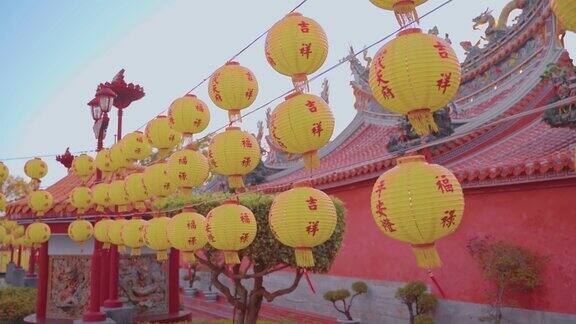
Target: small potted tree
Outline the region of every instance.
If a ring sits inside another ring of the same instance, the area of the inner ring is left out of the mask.
[[[203,291],[204,297],[207,301],[211,301],[214,302],[218,300],[219,295],[218,291],[213,291],[212,289],[213,285],[211,280],[209,283],[208,290]]]
[[[436,297],[430,293],[427,292],[427,287],[423,282],[417,281],[412,281],[397,290],[395,297],[407,306],[409,312],[411,324],[433,324],[434,322],[431,314],[436,310],[438,303]]]
[[[335,309],[346,317],[346,319],[338,319],[338,323],[360,323],[360,321],[353,318],[351,314],[351,308],[354,300],[356,296],[366,293],[368,289],[366,283],[358,281],[360,282],[354,282],[352,285],[353,294],[347,289],[342,289],[331,291],[326,292],[323,297],[326,300],[332,303]],[[337,303],[339,300],[342,304],[342,308],[339,307]],[[349,302],[346,301],[350,298]]]

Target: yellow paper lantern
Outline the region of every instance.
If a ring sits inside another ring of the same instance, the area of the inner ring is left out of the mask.
[[[395,14],[398,21],[401,26],[405,26],[411,23],[415,22],[419,22],[419,18],[415,8],[428,0],[370,0],[373,4],[383,9],[387,10],[394,11]]]
[[[126,168],[132,164],[131,160],[127,158],[123,150],[124,144],[121,140],[112,145],[110,149],[110,160],[112,169],[116,172],[120,173]]]
[[[432,113],[446,106],[455,96],[459,88],[461,77],[461,69],[457,58],[451,46],[443,40],[433,35],[422,33],[420,29],[414,28],[402,31],[399,36],[385,45],[376,55],[370,67],[369,83],[374,97],[384,108],[407,116],[416,133],[421,136],[427,135],[432,131],[437,132],[438,128],[434,121]]]
[[[11,232],[15,238],[17,238],[22,237],[25,233],[25,227],[22,225],[18,224],[13,228]]]
[[[128,199],[135,209],[141,212],[146,211],[147,207],[145,202],[149,197],[148,193],[144,184],[143,177],[144,177],[143,173],[134,173],[125,178],[125,187]]]
[[[108,236],[108,232],[111,225],[114,221],[110,219],[106,218],[104,218],[97,222],[94,227],[94,235],[95,239],[103,243],[103,247],[104,249],[108,249],[110,245],[110,240]]]
[[[229,127],[223,132],[218,134],[212,138],[209,148],[208,155],[209,163],[215,173],[228,176],[230,188],[239,188],[244,187],[243,176],[256,168],[260,161],[260,147],[256,139],[251,134],[241,130],[237,127]]]
[[[276,23],[270,30],[267,35],[265,46],[265,52],[268,63],[278,72],[284,75],[292,77],[293,82],[297,89],[307,90],[308,86],[307,76],[317,71],[324,63],[328,54],[328,41],[325,33],[321,26],[314,20],[296,12],[292,12]]]
[[[12,234],[7,234],[4,238],[2,242],[2,245],[6,246],[6,247],[11,245],[14,238],[13,238]]]
[[[208,91],[210,97],[214,104],[220,108],[228,111],[230,121],[235,121],[240,119],[240,110],[247,108],[255,101],[259,90],[257,81],[253,73],[248,69],[242,66],[237,62],[228,62],[216,71],[210,78]]]
[[[123,219],[116,219],[112,221],[108,227],[108,241],[112,244],[117,245],[119,251],[123,251],[124,249],[124,242],[122,236],[122,232],[124,227],[127,223],[127,220]]]
[[[68,235],[70,239],[78,243],[82,243],[86,241],[91,238],[94,233],[94,229],[92,225],[89,221],[85,220],[76,220],[69,224],[68,229]]]
[[[112,163],[110,155],[110,150],[108,149],[101,149],[96,155],[94,162],[94,166],[98,169],[106,176],[110,174],[115,171],[114,166]]]
[[[133,162],[147,158],[152,152],[152,148],[148,141],[146,137],[143,133],[139,131],[135,131],[124,136],[122,140],[123,147],[123,151],[126,158]]]
[[[44,177],[48,173],[48,169],[47,165],[44,161],[39,158],[36,158],[29,160],[25,163],[24,170],[26,175],[32,179],[32,185],[35,189],[39,185],[40,179]]]
[[[109,193],[110,203],[116,206],[118,212],[122,213],[128,211],[130,202],[126,191],[125,182],[122,180],[117,180],[110,183],[109,188]]]
[[[103,212],[106,208],[110,207],[109,189],[109,184],[105,183],[99,183],[92,187],[92,201],[95,206],[95,210],[98,212]]]
[[[207,179],[209,175],[209,166],[207,158],[199,152],[189,149],[184,149],[177,152],[170,157],[168,161],[167,168],[168,175],[170,178],[173,184],[187,192],[189,192],[192,188],[201,186]]]
[[[576,32],[576,1],[572,0],[550,0],[552,10],[557,18],[565,29],[569,31]]]
[[[216,249],[223,251],[226,264],[239,264],[240,260],[237,252],[246,248],[251,244],[255,237],[257,232],[257,225],[256,220],[251,210],[235,201],[228,201],[210,211],[206,218],[206,232],[209,244]]]
[[[146,225],[146,221],[138,218],[133,218],[128,220],[122,228],[121,233],[122,241],[124,245],[131,248],[131,255],[136,256],[140,255],[140,248],[144,246],[144,229]]]
[[[0,212],[4,212],[6,209],[7,204],[5,195],[4,194],[0,192]]]
[[[9,231],[11,231],[19,224],[15,221],[9,220],[5,220],[3,223],[3,226]]]
[[[28,197],[28,205],[33,212],[38,216],[44,215],[47,211],[51,209],[53,205],[53,198],[49,191],[43,190],[35,190],[31,191]]]
[[[165,116],[158,116],[150,121],[147,125],[145,130],[145,134],[148,140],[151,145],[159,150],[159,156],[162,157],[166,156],[171,150],[181,142],[182,135],[171,128],[168,118]]]
[[[320,97],[314,95],[297,92],[290,96],[273,111],[270,119],[269,132],[274,142],[286,152],[299,154],[303,154],[304,165],[306,169],[313,169],[320,166],[320,159],[317,151],[329,142],[334,130],[335,121],[331,111],[327,103]]]
[[[163,162],[149,166],[144,170],[143,181],[145,186],[148,193],[151,197],[158,197],[160,198],[165,197],[171,194],[176,191],[176,186],[172,183],[168,175],[167,170],[167,164]]]
[[[422,156],[410,156],[397,159],[397,166],[391,169],[380,176],[373,187],[371,202],[372,214],[380,230],[386,235],[399,241],[411,244],[419,267],[426,268],[441,267],[441,262],[434,245],[435,241],[454,232],[458,227],[462,219],[464,208],[464,198],[460,184],[454,175],[447,169],[439,165],[428,164]]]
[[[322,244],[329,240],[335,230],[337,222],[337,218],[336,209],[333,202],[328,195],[321,191],[307,186],[301,186],[281,193],[275,198],[270,210],[269,217],[270,228],[278,240],[283,244],[295,249],[295,255],[297,266],[308,268],[313,267],[315,263],[312,248]]]
[[[71,205],[76,208],[78,213],[84,213],[91,208],[92,204],[92,194],[90,189],[86,187],[77,187],[70,192],[69,199]]]
[[[0,185],[8,178],[9,174],[9,170],[5,164],[1,162],[0,163]]]
[[[74,158],[72,165],[72,170],[78,177],[82,179],[83,183],[86,183],[89,179],[95,172],[96,169],[94,165],[94,159],[90,156],[86,154],[82,154]]]
[[[176,99],[171,105],[168,112],[168,117],[173,129],[188,137],[201,132],[206,129],[210,121],[210,112],[206,104],[195,96],[196,95],[188,94],[183,97]]]
[[[1,225],[0,226],[0,243],[3,243],[6,238],[6,237],[8,234],[7,230]]]
[[[46,224],[41,222],[36,221],[29,225],[26,229],[26,235],[32,244],[36,247],[46,242],[50,239],[51,233],[50,227]]]
[[[171,246],[167,235],[167,229],[170,218],[164,216],[153,218],[147,222],[144,228],[144,235],[143,235],[145,244],[152,250],[156,251],[157,260],[163,261],[168,259],[168,252]]]
[[[206,221],[205,217],[197,213],[191,209],[187,209],[170,219],[167,228],[167,235],[171,246],[177,249],[182,253],[184,261],[193,264],[196,262],[194,253],[203,248],[207,243],[207,235],[205,230],[206,226]]]

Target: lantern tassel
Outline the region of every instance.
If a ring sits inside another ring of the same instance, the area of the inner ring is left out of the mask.
[[[157,251],[156,256],[158,261],[166,261],[168,259],[168,255],[167,250],[159,250],[161,251]]]
[[[228,110],[228,114],[229,120],[230,123],[241,122],[242,120],[240,110],[232,109],[234,110]]]
[[[132,248],[131,251],[131,256],[140,256],[141,254],[140,248]]]
[[[426,244],[412,245],[414,255],[415,255],[418,267],[426,269],[437,268],[441,267],[442,263],[434,244]]]
[[[320,158],[316,149],[313,151],[307,152],[303,154],[303,158],[304,164],[305,169],[310,170],[315,169],[320,167]]]
[[[230,175],[228,178],[229,187],[232,188],[243,188],[244,186],[243,176],[241,175]]]
[[[194,252],[182,251],[183,259],[183,260],[191,265],[197,264],[196,263],[196,258]]]
[[[399,24],[403,27],[414,22],[419,23],[419,18],[414,1],[410,0],[405,0],[403,1],[398,1],[394,4],[393,9],[395,13],[396,18]]]
[[[409,121],[417,135],[422,136],[426,136],[433,132],[438,132],[439,130],[434,120],[432,113],[429,109],[420,109],[409,112],[407,115]]]
[[[310,92],[309,91],[309,84],[308,79],[306,74],[298,74],[293,76],[292,77],[292,81],[296,91],[300,91],[304,93]]]
[[[296,248],[295,250],[295,254],[296,262],[297,266],[303,268],[310,268],[314,266],[315,264],[313,253],[311,248]]]
[[[224,251],[225,263],[231,265],[236,264],[240,264],[240,260],[237,251]]]

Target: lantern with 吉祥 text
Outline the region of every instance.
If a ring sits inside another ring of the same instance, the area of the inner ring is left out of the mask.
[[[97,153],[95,158],[94,161],[94,166],[101,171],[104,176],[108,176],[110,174],[115,171],[114,165],[112,163],[109,149],[102,149]]]
[[[106,208],[110,207],[110,201],[109,192],[110,188],[109,184],[105,183],[100,183],[92,186],[92,201],[97,212],[103,212]]]
[[[172,149],[180,143],[182,139],[182,134],[176,131],[172,128],[168,119],[166,116],[158,116],[150,121],[145,128],[145,134],[149,142],[154,148],[158,149],[158,155],[160,159],[168,155]]]
[[[144,184],[144,177],[143,173],[134,173],[125,178],[125,187],[127,196],[129,201],[133,206],[137,210],[143,212],[147,209],[146,203],[145,202],[149,197],[148,193]]]
[[[148,166],[144,171],[143,176],[143,180],[146,190],[150,197],[162,198],[167,196],[175,192],[176,186],[172,182],[168,175],[167,168],[167,163],[162,162],[152,165]]]

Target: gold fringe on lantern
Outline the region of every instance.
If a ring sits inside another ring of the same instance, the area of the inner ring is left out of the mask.
[[[229,120],[230,123],[239,122],[241,122],[242,121],[241,114],[240,110],[228,110],[228,114]]]
[[[228,178],[229,187],[232,188],[243,188],[244,186],[243,176],[241,175],[230,175]]]
[[[414,255],[415,255],[418,267],[426,269],[439,268],[443,265],[434,244],[431,244],[426,244],[412,245]]]
[[[141,255],[141,251],[140,248],[132,248],[131,250],[131,254],[129,255],[134,256],[139,256]]]
[[[432,112],[428,109],[417,109],[419,110],[410,111],[407,115],[409,121],[417,135],[422,136],[426,136],[433,132],[438,132],[438,127],[435,122],[433,118]]]
[[[308,79],[306,74],[298,74],[293,76],[292,77],[292,81],[296,91],[300,91],[306,94],[309,90],[309,84]]]
[[[307,152],[303,154],[303,160],[305,169],[309,170],[319,168],[320,166],[320,158],[316,149],[313,151]]]
[[[101,205],[97,205],[95,209],[96,212],[103,212],[105,211],[105,207]]]
[[[398,1],[393,7],[397,21],[403,27],[410,24],[414,22],[419,23],[419,17],[413,0],[405,0],[401,1]]]
[[[172,148],[167,148],[169,149],[163,148],[162,149],[158,149],[157,160],[160,161],[164,160],[167,157],[171,154],[172,150]]]
[[[295,254],[296,262],[297,266],[303,268],[310,268],[314,266],[315,264],[313,253],[311,248],[296,248],[295,250]]]
[[[194,252],[184,251],[182,251],[182,255],[184,262],[186,262],[192,265],[196,264],[196,258]]]
[[[225,263],[231,265],[236,264],[240,264],[240,260],[237,251],[224,251],[224,253]]]
[[[168,254],[167,250],[160,250],[156,252],[156,259],[159,261],[166,261],[168,258]]]
[[[110,244],[109,242],[105,242],[102,247],[104,250],[108,250],[110,248]]]

